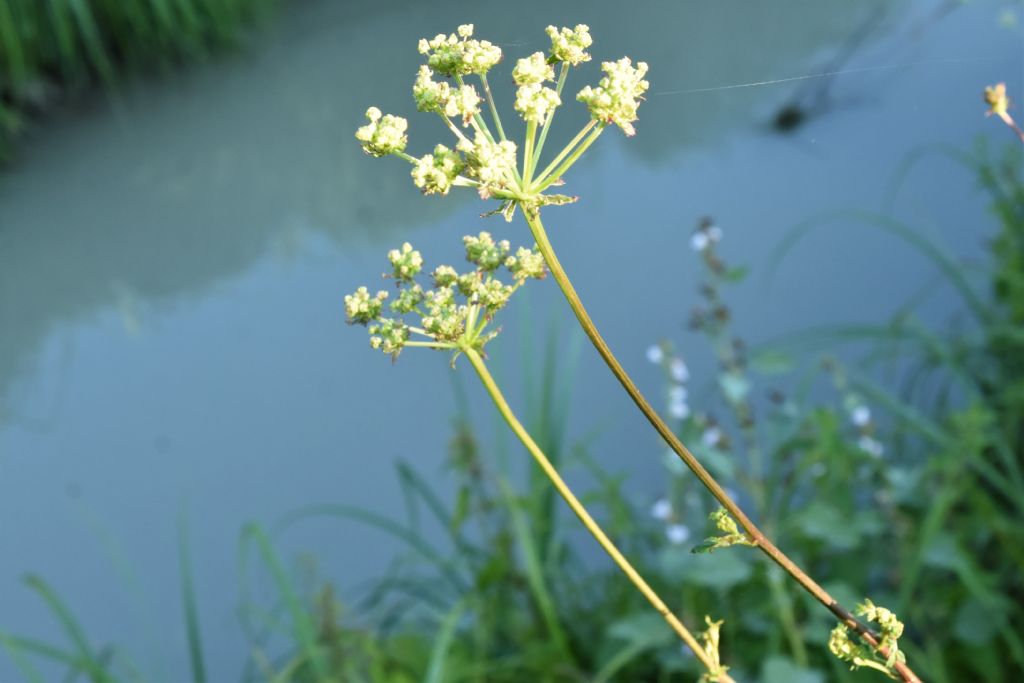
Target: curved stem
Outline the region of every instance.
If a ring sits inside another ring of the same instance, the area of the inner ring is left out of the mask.
[[[538,210],[524,207],[523,213],[540,250],[548,266],[584,331],[614,375],[649,422],[684,463],[745,531],[751,541],[810,594],[884,657],[888,657],[888,648],[882,647],[877,636],[837,602],[832,596],[779,549],[771,541],[727,494],[723,488],[680,440],[649,403],[623,368],[596,328],[560,263],[548,239]],[[920,679],[906,664],[896,663],[893,667],[906,683],[920,683]]]
[[[529,452],[559,493],[591,534],[636,587],[660,614],[708,670],[722,683],[734,683],[733,679],[718,668],[691,632],[685,627],[616,547],[563,480],[555,468],[516,417],[505,399],[478,352],[470,347],[463,351],[476,371],[481,381],[504,419]]]

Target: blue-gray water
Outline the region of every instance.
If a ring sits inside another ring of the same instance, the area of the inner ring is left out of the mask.
[[[454,407],[446,358],[408,351],[396,366],[367,348],[364,331],[344,325],[340,297],[360,284],[377,285],[386,249],[409,239],[433,262],[458,260],[459,236],[485,228],[525,244],[525,225],[477,218],[483,207],[469,191],[442,200],[420,196],[401,162],[364,157],[351,137],[370,103],[411,118],[411,152],[422,153],[446,137],[440,126],[411,110],[410,84],[419,60],[415,41],[467,22],[504,47],[508,59],[492,80],[504,84],[511,59],[545,47],[544,25],[589,23],[597,61],[627,54],[651,63],[651,90],[632,140],[611,129],[571,172],[566,190],[582,197],[578,205],[547,211],[548,231],[599,326],[646,391],[659,392],[658,374],[643,361],[646,346],[665,337],[682,346],[700,383],[709,377],[704,347],[682,331],[698,277],[688,238],[698,218],[710,213],[726,233],[722,252],[733,262],[754,265],[752,279],[732,296],[742,332],[755,341],[823,322],[882,321],[932,277],[930,264],[894,239],[855,221],[838,222],[799,243],[770,282],[763,276],[768,255],[794,225],[825,210],[880,208],[901,162],[916,150],[941,145],[966,149],[980,136],[996,147],[1011,138],[1000,123],[984,118],[981,87],[1002,80],[1023,99],[1020,3],[848,2],[703,3],[513,4],[462,10],[457,3],[381,3],[355,11],[344,2],[292,2],[242,53],[159,80],[124,87],[113,101],[97,98],[40,125],[0,182],[0,630],[59,639],[52,617],[18,579],[31,570],[49,580],[80,617],[94,643],[122,647],[152,680],[185,680],[187,663],[178,589],[176,523],[182,511],[188,516],[211,680],[235,680],[249,651],[237,623],[239,530],[246,521],[271,522],[306,503],[341,501],[397,516],[396,460],[407,458],[444,489],[444,461]],[[935,154],[912,169],[891,210],[967,259],[980,259],[993,226],[970,172]],[[572,410],[574,433],[605,424],[594,451],[604,461],[631,474],[629,489],[640,501],[659,491],[659,446],[588,347],[582,354]],[[308,553],[349,593],[386,566],[396,547],[377,533],[350,524],[302,526],[279,539],[285,557]],[[545,281],[504,315],[506,337],[492,351],[517,400],[522,320],[570,319],[552,281]],[[771,130],[773,114],[793,99],[810,104],[823,104],[788,135]],[[572,103],[559,114],[551,148],[584,121],[581,106]],[[958,304],[941,288],[927,300],[925,316],[942,321]],[[847,60],[834,60],[867,21],[873,30]],[[474,389],[475,413],[489,433],[495,418]],[[594,62],[569,82],[568,93],[597,78]],[[752,85],[838,70],[838,76]],[[0,681],[17,680],[8,662],[0,659]]]

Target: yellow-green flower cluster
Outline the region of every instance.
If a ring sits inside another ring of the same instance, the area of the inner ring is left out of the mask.
[[[548,62],[544,54],[539,51],[527,57],[519,60],[513,71],[513,78],[518,86],[515,104],[515,108],[527,122],[543,124],[547,117],[562,101],[555,90],[542,84],[554,80],[554,69]]]
[[[628,57],[624,57],[616,62],[603,62],[602,69],[606,75],[600,81],[596,88],[587,86],[577,94],[577,100],[587,105],[593,119],[603,123],[615,123],[629,136],[635,135],[635,130],[631,123],[637,119],[637,109],[650,83],[644,79],[649,67],[645,62],[638,62],[635,68]]]
[[[379,290],[376,295],[371,296],[366,286],[358,288],[355,293],[344,297],[344,301],[347,319],[351,323],[365,324],[379,317],[382,310],[384,300],[388,298],[388,292]]]
[[[361,144],[365,152],[375,157],[381,157],[394,153],[404,151],[407,141],[406,131],[408,126],[406,119],[391,115],[383,115],[377,107],[370,107],[366,112],[366,118],[371,122],[357,129],[355,137]]]
[[[446,195],[464,167],[464,162],[458,153],[440,144],[435,147],[434,153],[425,155],[414,164],[411,174],[415,185],[425,194],[437,194]]]
[[[440,265],[431,272],[432,286],[426,291],[415,279],[423,270],[423,256],[408,243],[387,253],[393,272],[385,276],[396,280],[399,292],[389,307],[396,317],[383,317],[384,303],[389,293],[382,291],[372,296],[365,286],[345,298],[346,321],[369,327],[371,347],[397,357],[415,334],[424,338],[414,345],[442,349],[481,348],[498,333],[485,330],[493,315],[505,307],[513,293],[529,278],[540,279],[547,276],[542,257],[537,251],[520,248],[510,257],[511,246],[507,240],[496,241],[487,231],[464,238],[466,258],[475,268],[461,274],[452,266]],[[503,265],[512,276],[513,284],[505,284],[495,274]],[[418,325],[408,324],[402,317],[409,315],[419,316]]]
[[[579,134],[545,167],[542,157],[552,114],[562,104],[561,90],[570,67],[592,59],[587,51],[593,42],[587,25],[545,29],[551,40],[550,53],[536,52],[517,61],[511,73],[517,89],[513,107],[527,123],[527,138],[520,145],[507,138],[485,73],[502,59],[502,50],[491,42],[473,38],[474,25],[464,24],[453,33],[420,40],[419,50],[427,59],[419,68],[412,89],[417,110],[440,115],[456,138],[455,144],[435,146],[433,152],[418,158],[405,153],[407,121],[397,116],[383,115],[375,106],[366,111],[370,124],[360,127],[355,135],[366,152],[374,156],[397,155],[412,165],[412,181],[425,194],[447,195],[452,186],[474,187],[482,199],[499,199],[503,205],[485,216],[500,213],[510,222],[517,208],[567,204],[577,200],[574,196],[546,193],[598,137],[606,124],[615,123],[632,136],[637,109],[648,84],[644,77],[648,66],[640,61],[636,66],[627,58],[603,64],[605,75],[597,86],[583,88],[576,97],[587,105],[592,118],[601,123],[590,135]],[[478,87],[464,82],[472,74],[481,78]],[[531,158],[517,158],[522,147],[528,150]],[[562,65],[557,87],[555,64]],[[489,103],[484,113],[483,99]]]
[[[528,278],[543,279],[546,274],[546,267],[544,259],[535,246],[533,250],[529,250],[524,248],[519,248],[514,256],[508,256],[504,264],[517,280],[524,280]]]
[[[414,250],[411,244],[407,242],[402,245],[401,249],[392,249],[388,254],[388,259],[392,266],[393,270],[393,276],[398,280],[404,282],[412,282],[414,277],[419,273],[422,268],[423,261],[422,256],[418,251]]]
[[[865,645],[856,642],[851,638],[850,629],[844,624],[840,623],[830,632],[829,649],[837,658],[850,664],[851,670],[863,666],[873,668],[894,677],[893,668],[897,663],[905,662],[905,656],[899,648],[898,641],[904,631],[904,625],[890,609],[874,605],[870,600],[866,600],[856,607],[856,614],[863,617],[869,622],[877,624],[880,631],[879,646],[887,650],[888,657],[883,661],[878,653]]]
[[[500,48],[488,41],[472,39],[474,25],[466,24],[458,27],[457,34],[444,35],[440,33],[431,40],[421,39],[418,48],[420,53],[428,57],[428,64],[430,68],[445,76],[476,74],[485,74],[502,59],[502,53]]]
[[[591,57],[585,50],[593,44],[588,25],[578,24],[574,29],[564,28],[558,29],[553,26],[547,26],[546,32],[551,39],[552,44],[550,53],[553,60],[560,62],[566,62],[574,66],[586,61],[590,61]]]
[[[736,522],[724,508],[719,508],[708,517],[715,525],[721,535],[709,537],[693,549],[693,553],[709,553],[715,550],[736,545],[743,545],[752,546],[756,544],[739,530]]]
[[[480,105],[481,99],[472,85],[463,85],[457,88],[453,88],[447,83],[433,80],[431,69],[425,65],[421,65],[413,89],[414,97],[418,111],[439,113],[450,118],[461,117],[464,126],[468,125],[474,116],[480,113]]]
[[[472,141],[467,138],[459,141],[456,148],[465,155],[465,169],[467,177],[478,182],[478,191],[482,199],[493,196],[495,192],[509,188],[515,183],[516,155],[517,149],[515,143],[507,140],[498,142],[492,141],[477,132]]]

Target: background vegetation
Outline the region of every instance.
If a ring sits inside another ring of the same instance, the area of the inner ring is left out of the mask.
[[[95,84],[111,86],[122,73],[143,69],[170,68],[185,60],[202,58],[214,49],[234,44],[241,36],[241,28],[256,15],[268,9],[273,0],[0,0],[0,159],[8,152],[10,140],[33,116],[45,112],[55,101]]]
[[[1024,673],[1024,573],[1024,365],[1024,269],[1024,192],[1017,148],[997,159],[982,151],[958,159],[974,167],[999,222],[988,270],[975,278],[910,228],[883,216],[862,216],[864,222],[902,238],[928,256],[960,294],[973,323],[946,330],[930,329],[916,318],[911,304],[886,324],[805,331],[772,346],[749,349],[732,334],[727,292],[745,277],[710,245],[700,252],[707,276],[690,326],[711,342],[721,365],[716,392],[694,402],[705,408],[679,421],[681,434],[799,560],[823,578],[836,597],[851,604],[866,596],[895,609],[909,627],[901,643],[927,681],[1015,681]],[[405,517],[400,521],[341,504],[298,510],[273,531],[250,525],[242,534],[243,625],[254,647],[245,681],[692,681],[698,668],[634,591],[565,518],[549,485],[533,472],[525,482],[514,482],[503,442],[484,445],[462,396],[449,455],[458,495],[443,501],[408,464],[397,469],[405,494]],[[667,462],[667,489],[658,511],[624,493],[624,478],[595,464],[585,443],[566,443],[565,431],[572,363],[559,362],[563,344],[553,335],[541,356],[530,361],[530,428],[561,467],[586,469],[594,483],[588,500],[633,560],[690,623],[698,623],[705,613],[724,618],[723,657],[739,680],[800,683],[879,676],[874,671],[849,672],[825,647],[832,621],[755,552],[738,547],[697,555],[690,552],[708,528],[711,502],[674,462]],[[354,605],[341,604],[331,583],[306,567],[293,569],[275,553],[273,537],[313,516],[366,523],[406,544],[409,552]],[[30,681],[45,681],[36,666],[41,661],[96,682],[145,680],[126,652],[95,650],[61,599],[38,576],[27,580],[66,630],[67,642],[50,644],[5,633],[0,642]],[[182,591],[194,681],[205,681],[200,608],[192,593],[187,538],[182,534]],[[852,342],[865,352],[863,362],[847,368],[829,356],[804,367],[793,360],[810,347]],[[425,542],[422,530],[431,523],[447,531],[443,548]],[[672,348],[663,342],[667,386],[686,380],[671,368]]]

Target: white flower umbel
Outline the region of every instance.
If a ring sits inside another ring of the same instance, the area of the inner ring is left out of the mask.
[[[466,167],[466,175],[479,183],[478,190],[481,197],[488,197],[513,187],[515,183],[516,155],[516,144],[510,141],[493,142],[484,135],[477,133],[473,140],[463,139],[457,144],[457,149],[465,155]]]
[[[425,194],[435,194],[446,195],[465,165],[458,153],[438,144],[432,154],[428,154],[415,161],[411,174],[415,184]]]
[[[627,56],[615,62],[603,62],[602,69],[606,74],[597,87],[587,86],[577,94],[577,99],[587,105],[593,119],[604,124],[614,123],[620,127],[628,137],[636,133],[631,123],[637,119],[637,109],[650,83],[643,79],[648,70],[648,64],[639,61],[635,68]]]
[[[562,102],[556,91],[539,83],[531,83],[520,86],[517,90],[515,108],[526,122],[540,125],[544,124],[548,116]]]
[[[458,76],[472,74],[485,74],[495,65],[501,61],[502,55],[501,49],[490,42],[471,39],[474,28],[472,24],[458,26],[457,34],[444,35],[440,34],[431,40],[423,39],[419,40],[419,52],[427,56],[430,68],[445,76]]]
[[[513,71],[512,76],[515,83],[520,86],[530,84],[537,84],[554,80],[554,68],[548,63],[544,53],[536,52],[528,57],[519,59]]]
[[[387,292],[381,291],[372,296],[366,286],[345,297],[346,318],[349,323],[368,326],[372,348],[381,350],[396,358],[406,346],[415,346],[453,350],[458,353],[470,349],[480,351],[498,332],[486,330],[494,315],[506,306],[513,293],[529,279],[542,279],[546,273],[540,253],[523,248],[517,249],[515,257],[509,256],[511,245],[505,240],[495,241],[489,233],[483,232],[476,236],[465,236],[466,258],[475,266],[473,270],[461,274],[449,265],[438,266],[431,272],[432,286],[428,291],[415,280],[423,269],[423,256],[408,243],[388,252],[392,273],[384,276],[397,280],[398,294],[390,309],[400,316],[418,316],[418,324],[408,324],[400,318],[383,318],[382,314]],[[513,284],[503,283],[495,274],[503,265],[513,277]],[[424,338],[413,340],[411,334]]]
[[[564,28],[558,29],[553,26],[547,26],[546,31],[552,42],[550,53],[554,60],[567,63],[576,66],[583,62],[590,61],[591,57],[586,51],[592,44],[592,39],[587,25],[577,24],[574,29]]]
[[[407,143],[406,131],[408,126],[406,119],[391,115],[383,115],[377,107],[370,107],[366,112],[366,118],[371,122],[359,128],[355,135],[366,153],[376,157],[382,157],[390,154],[403,152]]]

